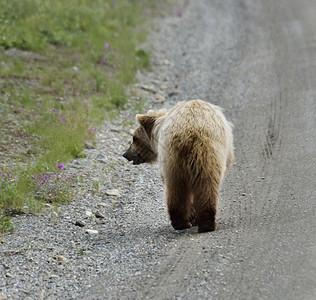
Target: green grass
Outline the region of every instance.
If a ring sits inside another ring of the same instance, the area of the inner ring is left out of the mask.
[[[105,119],[117,116],[126,103],[125,87],[132,82],[137,69],[150,67],[150,54],[138,46],[145,40],[147,33],[143,25],[148,17],[148,8],[157,12],[164,1],[126,0],[54,0],[1,0],[0,5],[0,115],[0,155],[8,155],[8,161],[0,163],[0,232],[12,227],[7,216],[13,213],[39,211],[43,201],[56,202],[69,200],[72,196],[70,185],[56,182],[52,179],[46,190],[34,181],[33,174],[49,174],[56,171],[57,165],[80,156],[86,141],[94,139],[94,129]],[[53,184],[61,191],[52,194]],[[18,151],[20,145],[25,145]]]

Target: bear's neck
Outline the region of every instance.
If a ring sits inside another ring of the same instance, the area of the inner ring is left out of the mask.
[[[158,154],[158,149],[159,137],[159,133],[162,126],[166,117],[165,115],[156,119],[152,132],[151,137],[151,146],[153,151],[157,154]]]

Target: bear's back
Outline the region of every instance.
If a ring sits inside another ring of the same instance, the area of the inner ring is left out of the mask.
[[[222,140],[229,129],[229,125],[219,107],[210,104],[201,100],[193,100],[186,102],[180,102],[168,112],[165,118],[164,123],[161,129],[162,138],[169,140],[172,139],[176,139],[180,142],[188,142],[193,139],[199,139],[206,142],[210,140]]]

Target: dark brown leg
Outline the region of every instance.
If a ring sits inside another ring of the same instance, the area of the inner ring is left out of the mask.
[[[166,193],[168,210],[170,217],[172,226],[177,230],[180,230],[192,227],[192,225],[189,221],[190,213],[191,212],[190,207],[190,197],[187,186],[184,182],[178,181],[174,180],[166,180]]]
[[[218,192],[211,189],[211,190],[206,189],[202,192],[195,193],[194,200],[194,207],[196,212],[196,216],[198,225],[198,233],[205,232],[214,231],[216,228],[216,222],[215,222]]]

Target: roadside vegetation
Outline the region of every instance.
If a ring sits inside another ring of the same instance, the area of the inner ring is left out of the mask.
[[[70,200],[72,196],[71,187],[79,175],[67,173],[63,164],[69,160],[82,156],[86,140],[92,142],[99,124],[106,119],[118,116],[126,103],[125,87],[132,82],[136,69],[149,68],[150,54],[138,47],[146,39],[146,32],[143,25],[155,11],[166,5],[166,1],[122,0],[54,0],[1,0],[0,5],[0,197],[0,233],[11,229],[10,215],[29,212],[38,213],[45,202],[57,203]]]

